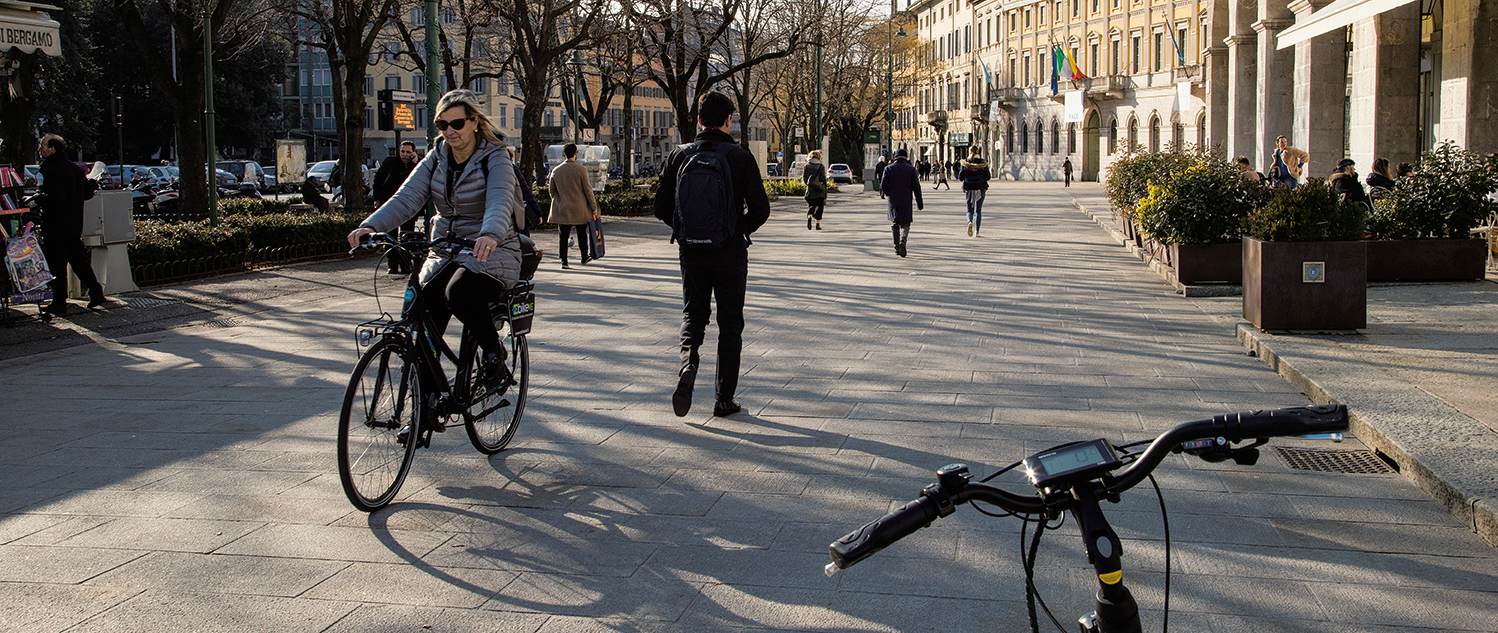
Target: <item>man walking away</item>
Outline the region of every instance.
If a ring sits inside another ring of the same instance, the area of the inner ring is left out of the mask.
[[[674,413],[681,418],[689,413],[699,361],[699,351],[711,312],[711,299],[716,297],[719,329],[715,416],[731,416],[742,409],[734,399],[739,375],[744,298],[746,290],[749,237],[769,219],[769,204],[754,156],[729,136],[735,107],[732,100],[720,92],[707,91],[699,99],[698,125],[702,128],[694,142],[671,151],[656,189],[655,210],[657,218],[673,227],[673,240],[678,243],[684,303],[678,383],[672,397]]]
[[[814,220],[816,230],[821,230],[821,224],[825,210],[827,195],[827,176],[826,167],[822,162],[822,155],[821,150],[813,150],[803,171],[803,181],[806,187],[805,199],[808,205],[807,229],[812,230]]]
[[[928,178],[931,168],[930,162],[923,158],[919,164],[919,179],[923,182]],[[881,194],[883,194],[882,184],[881,186]]]
[[[1064,176],[1065,187],[1069,187],[1072,179],[1073,167],[1069,157],[1065,159],[1062,167]]]
[[[982,208],[989,185],[991,174],[988,163],[982,156],[982,149],[976,146],[971,149],[969,158],[963,161],[960,175],[967,205],[967,236],[972,237],[981,237]]]
[[[374,208],[377,209],[393,196],[414,169],[416,164],[416,148],[414,142],[404,140],[399,146],[397,155],[385,158],[381,163],[376,173],[372,190]],[[397,249],[392,249],[389,254],[389,265],[388,269],[390,274],[409,274],[412,262],[408,261],[403,252]],[[398,233],[414,233],[416,221],[415,217],[399,227]]]
[[[923,200],[917,172],[909,163],[907,151],[902,149],[895,152],[895,161],[887,167],[882,186],[888,202],[888,218],[892,225],[892,235],[896,254],[904,258],[907,254],[907,244],[910,227],[913,220],[912,197],[916,209],[923,209]]]
[[[38,153],[41,158],[40,170],[43,178],[40,190],[44,195],[42,221],[44,236],[42,248],[47,265],[54,277],[50,285],[54,300],[42,311],[56,315],[65,315],[70,307],[67,301],[69,264],[89,294],[88,308],[93,309],[103,306],[105,302],[104,290],[91,267],[90,255],[81,240],[86,183],[84,173],[79,166],[65,158],[66,144],[62,137],[55,134],[44,134],[39,141]]]
[[[945,161],[939,161],[934,165],[935,179],[933,186],[934,191],[942,185],[946,185],[949,191],[951,188],[947,176],[949,169],[949,162]]]
[[[1291,146],[1286,136],[1281,135],[1276,138],[1276,148],[1271,152],[1270,161],[1270,179],[1273,186],[1283,188],[1293,188],[1297,186],[1304,166],[1309,162],[1309,156],[1305,151]]]
[[[569,233],[575,229],[582,265],[590,261],[588,234],[588,223],[599,218],[600,210],[592,189],[586,169],[576,161],[577,149],[576,144],[567,144],[563,149],[565,160],[551,171],[548,180],[548,188],[551,198],[551,218],[558,227],[560,237],[559,254],[562,269],[569,269],[568,250]]]
[[[875,166],[874,183],[876,190],[880,191],[881,200],[885,197],[882,192],[881,185],[884,170],[888,164],[885,157],[882,154]]]

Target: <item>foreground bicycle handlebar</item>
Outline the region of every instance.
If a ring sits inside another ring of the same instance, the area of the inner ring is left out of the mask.
[[[1098,620],[1104,633],[1139,631],[1137,608],[1122,582],[1121,543],[1104,518],[1099,499],[1118,500],[1120,494],[1145,480],[1168,454],[1183,450],[1212,462],[1230,458],[1251,464],[1258,454],[1252,449],[1271,437],[1300,436],[1340,432],[1349,427],[1346,406],[1332,405],[1226,414],[1179,425],[1160,435],[1123,467],[1061,488],[1040,489],[1035,496],[1023,496],[981,483],[973,483],[965,465],[948,465],[937,471],[937,482],[926,486],[920,497],[828,545],[831,561],[825,569],[828,576],[848,568],[950,513],[963,503],[982,501],[1014,514],[1051,516],[1070,511],[1080,524],[1089,556],[1100,579]],[[1233,442],[1256,441],[1250,448],[1232,448]]]

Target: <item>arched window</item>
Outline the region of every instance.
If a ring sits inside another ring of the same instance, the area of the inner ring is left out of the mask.
[[[1021,145],[1021,153],[1029,153],[1029,149],[1030,145],[1029,140],[1028,123],[1022,123],[1020,131]]]
[[[1205,110],[1197,117],[1197,130],[1196,141],[1198,150],[1208,148],[1206,130],[1207,126]]]
[[[1076,127],[1074,123],[1069,123],[1067,127],[1068,140],[1067,151],[1068,154],[1075,154],[1077,151],[1077,142]]]
[[[1006,126],[1006,153],[1012,155],[1014,152],[1014,129],[1012,125]]]
[[[1157,115],[1152,115],[1150,120],[1149,129],[1149,148],[1151,152],[1160,152],[1160,122]]]
[[[1138,124],[1136,116],[1131,114],[1128,124],[1126,152],[1132,153],[1137,150],[1139,146],[1138,140]]]
[[[1108,137],[1108,154],[1112,155],[1117,152],[1118,132],[1118,126],[1117,117],[1115,116],[1110,118]]]
[[[1043,121],[1037,121],[1036,128],[1036,154],[1044,154],[1044,125]]]
[[[1060,151],[1060,126],[1057,119],[1053,118],[1051,124],[1051,151],[1053,155]]]

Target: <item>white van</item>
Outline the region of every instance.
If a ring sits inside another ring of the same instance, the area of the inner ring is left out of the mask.
[[[608,180],[611,163],[611,148],[603,145],[579,145],[577,161],[588,171],[593,190],[597,192],[604,191]],[[558,165],[565,161],[564,149],[565,145],[551,145],[546,147],[544,166],[548,174]]]

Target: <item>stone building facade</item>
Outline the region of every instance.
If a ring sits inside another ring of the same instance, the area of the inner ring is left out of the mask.
[[[923,63],[935,69],[915,84],[907,116],[897,117],[896,139],[915,139],[915,154],[944,158],[963,155],[975,144],[994,162],[1002,179],[1060,180],[1062,162],[1070,158],[1079,179],[1099,179],[1114,160],[1133,148],[1210,147],[1230,157],[1246,156],[1262,171],[1279,134],[1311,154],[1310,175],[1325,175],[1344,157],[1353,158],[1365,173],[1377,156],[1404,163],[1446,139],[1478,152],[1498,152],[1498,73],[1481,60],[1498,58],[1498,0],[915,0],[905,9],[915,16]],[[1074,81],[1064,73],[1051,93],[1052,52],[1059,45],[1087,77]],[[1084,94],[1081,120],[1067,121],[1064,103],[1069,90]],[[947,133],[938,135],[931,123],[945,119]]]

